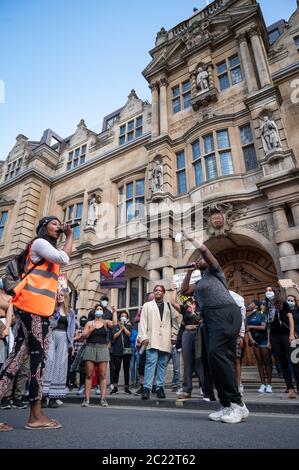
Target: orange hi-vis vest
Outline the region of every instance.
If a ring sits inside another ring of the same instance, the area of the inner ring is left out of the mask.
[[[14,289],[16,295],[13,297],[12,302],[16,307],[29,313],[36,314],[46,317],[50,317],[54,312],[56,302],[56,298],[58,286],[58,278],[60,271],[60,265],[45,260],[42,264],[36,266]],[[31,261],[31,250],[30,248],[25,267],[25,273],[29,271],[35,264]]]

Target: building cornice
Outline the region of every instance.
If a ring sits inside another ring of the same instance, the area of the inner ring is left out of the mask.
[[[294,75],[298,75],[299,69],[299,61],[296,62],[285,67],[272,74],[272,79],[274,83],[278,83],[283,80],[290,78]]]

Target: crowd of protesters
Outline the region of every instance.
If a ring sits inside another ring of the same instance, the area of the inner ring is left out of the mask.
[[[253,299],[247,307],[243,297],[227,288],[225,277],[217,259],[205,246],[185,234],[198,250],[199,258],[188,270],[180,290],[173,286],[170,302],[165,301],[165,288],[161,283],[157,285],[135,317],[131,318],[129,312],[109,307],[109,296],[103,295],[86,316],[77,318],[69,303],[69,289],[60,287],[57,282],[60,265],[67,264],[71,250],[71,231],[65,226],[66,240],[64,250],[56,250],[57,227],[61,225],[56,216],[41,219],[37,231],[37,238],[28,246],[25,259],[24,272],[32,272],[40,286],[39,295],[46,296],[43,307],[33,295],[28,273],[26,291],[12,298],[6,294],[0,281],[0,367],[0,394],[2,410],[27,408],[26,396],[29,395],[30,415],[25,429],[45,429],[62,427],[58,420],[51,420],[40,410],[47,407],[56,408],[62,404],[67,393],[73,389],[83,397],[82,407],[89,407],[93,385],[100,396],[99,405],[108,407],[107,387],[111,396],[118,393],[121,367],[124,375],[124,393],[131,395],[133,386],[135,396],[147,401],[153,393],[158,399],[165,399],[167,391],[165,387],[168,365],[172,364],[171,390],[177,393],[176,400],[191,400],[194,384],[197,377],[200,395],[205,402],[216,401],[215,390],[222,407],[209,415],[210,420],[228,423],[237,423],[247,418],[249,413],[243,401],[244,388],[241,382],[241,367],[246,347],[252,348],[261,381],[257,393],[272,393],[272,370],[274,362],[279,375],[284,379],[288,399],[294,399],[299,391],[299,363],[291,359],[297,351],[299,334],[299,310],[297,298],[292,294],[282,299],[280,291],[269,285],[263,299]],[[189,284],[194,269],[200,269],[202,276],[196,284]],[[0,423],[0,431],[12,430],[8,423]],[[109,389],[107,385],[108,363],[109,367]],[[30,310],[24,310],[24,305],[30,305]],[[181,360],[183,364],[183,372],[181,376]]]

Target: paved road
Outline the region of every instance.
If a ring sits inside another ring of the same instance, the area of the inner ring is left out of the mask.
[[[62,429],[56,430],[29,431],[23,429],[28,414],[28,410],[18,410],[0,411],[0,420],[7,420],[15,427],[14,431],[0,434],[0,449],[64,449],[68,448],[77,449],[132,449],[136,448],[151,449],[247,449],[251,448],[260,449],[270,448],[275,449],[298,449],[299,437],[299,415],[281,414],[252,413],[246,422],[235,425],[230,425],[212,422],[207,419],[207,412],[202,410],[152,409],[110,406],[107,410],[95,405],[89,408],[82,408],[77,404],[66,404],[57,410],[47,409],[49,417],[58,419],[63,425]]]

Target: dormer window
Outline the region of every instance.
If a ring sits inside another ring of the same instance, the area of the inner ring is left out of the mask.
[[[141,115],[137,117],[120,126],[119,143],[119,145],[124,145],[125,143],[129,143],[142,136],[143,132],[143,116]]]
[[[87,145],[86,144],[81,147],[79,147],[74,150],[70,152],[69,151],[67,166],[67,171],[68,171],[77,167],[81,165],[85,162],[86,158]]]
[[[6,181],[18,175],[19,175],[23,163],[23,159],[22,157],[8,164],[7,169],[7,171],[5,175],[5,181]]]

